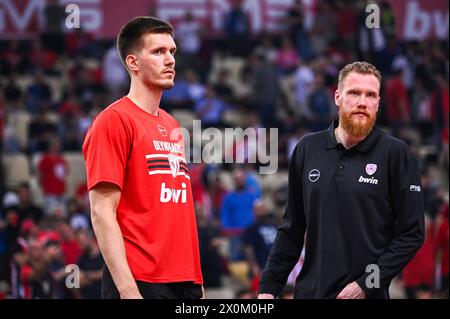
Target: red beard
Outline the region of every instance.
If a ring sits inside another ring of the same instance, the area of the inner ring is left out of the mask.
[[[345,131],[350,135],[357,138],[362,138],[367,136],[371,131],[375,123],[376,119],[376,115],[371,115],[365,111],[343,112],[339,107],[339,120],[340,124]],[[360,120],[353,117],[354,113],[363,113],[366,115],[365,120]]]

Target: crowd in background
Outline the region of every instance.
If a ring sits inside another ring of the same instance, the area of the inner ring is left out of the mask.
[[[175,25],[177,46],[177,74],[174,88],[164,93],[161,106],[173,114],[191,115],[187,119],[202,119],[202,127],[278,128],[278,171],[272,176],[262,176],[257,173],[261,163],[229,164],[189,164],[198,224],[202,269],[208,295],[233,298],[252,298],[256,296],[259,276],[274,240],[287,198],[287,167],[290,154],[299,139],[306,134],[327,128],[337,114],[334,97],[339,69],[351,61],[365,60],[377,66],[383,77],[378,125],[407,142],[417,159],[421,169],[426,218],[426,239],[422,248],[395,281],[399,298],[448,298],[448,256],[449,250],[448,201],[448,136],[449,132],[448,41],[400,41],[395,34],[395,20],[387,2],[382,1],[381,29],[364,28],[365,14],[360,1],[336,1],[318,0],[312,25],[306,27],[302,2],[297,0],[282,19],[285,29],[274,33],[252,33],[248,16],[240,1],[232,1],[232,8],[226,13],[222,32],[212,36],[190,11]],[[69,167],[65,153],[80,153],[86,131],[98,113],[116,99],[128,93],[129,79],[117,53],[113,40],[97,40],[81,28],[69,33],[60,30],[61,8],[57,3],[50,1],[46,8],[47,27],[37,39],[0,41],[0,118],[1,156],[24,154],[36,179],[41,198],[34,198],[34,186],[28,179],[12,184],[7,180],[9,166],[4,163],[0,179],[0,298],[98,298],[103,261],[90,224],[88,193],[84,181],[67,190]],[[244,138],[224,150],[222,154],[242,155],[248,159],[256,147],[252,141]],[[68,266],[74,264],[79,267],[80,289],[67,289]],[[290,277],[281,297],[292,298],[292,286],[302,265],[302,257]],[[18,126],[24,116],[28,119],[24,129]],[[189,126],[185,119],[179,118],[180,124]]]

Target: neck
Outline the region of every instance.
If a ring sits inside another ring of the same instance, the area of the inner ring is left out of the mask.
[[[133,102],[139,107],[145,111],[153,115],[158,115],[158,111],[161,98],[162,94],[162,90],[152,90],[148,88],[145,84],[135,79],[131,80],[130,90],[127,96]]]
[[[335,134],[336,140],[340,143],[347,149],[354,147],[356,145],[363,140],[366,136],[362,137],[361,138],[350,135],[339,125],[335,130]]]

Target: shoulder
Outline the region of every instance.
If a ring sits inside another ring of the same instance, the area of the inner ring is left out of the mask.
[[[115,131],[120,128],[129,126],[129,124],[133,122],[132,119],[132,115],[131,115],[126,101],[123,98],[116,101],[107,107],[97,115],[92,124],[92,129],[97,129],[101,128],[108,129]]]
[[[385,132],[382,132],[379,140],[379,144],[384,148],[385,148],[390,152],[398,153],[402,153],[406,154],[409,153],[409,148],[408,144],[404,141],[389,134]]]
[[[161,108],[159,108],[159,114],[164,121],[170,124],[175,127],[180,127],[180,124],[177,119],[173,117],[173,116],[163,109]]]
[[[126,113],[125,109],[127,104],[125,100],[123,98],[114,102],[108,106],[102,111],[100,112],[96,118],[96,121],[100,121],[111,120],[117,119],[124,118]]]
[[[380,144],[384,154],[386,154],[386,158],[390,161],[392,165],[418,165],[417,160],[411,151],[407,143],[402,140],[392,136],[386,133],[384,133],[381,137],[379,141],[379,146]]]
[[[329,138],[329,132],[328,130],[324,130],[319,132],[311,133],[304,135],[298,142],[296,148],[296,152],[306,151],[307,150],[311,149],[315,149],[319,147],[323,147],[328,142]]]

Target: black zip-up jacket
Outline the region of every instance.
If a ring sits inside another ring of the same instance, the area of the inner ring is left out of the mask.
[[[300,140],[292,155],[289,170],[289,188],[288,201],[283,223],[278,230],[276,239],[261,279],[259,292],[277,296],[285,284],[289,273],[297,262],[303,247],[306,231],[305,260],[296,282],[294,298],[335,298],[347,284],[356,281],[369,298],[389,298],[388,290],[390,282],[406,265],[423,243],[424,237],[424,213],[419,170],[415,160],[404,142],[389,135],[375,127],[365,139],[355,146],[347,150],[335,140],[334,129],[339,124],[336,120],[327,130],[309,135]]]

